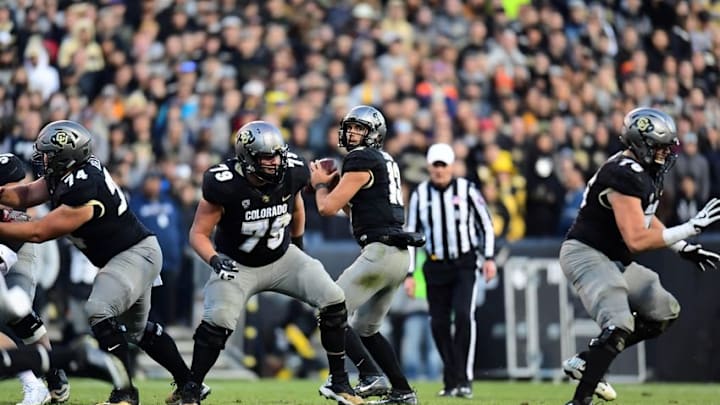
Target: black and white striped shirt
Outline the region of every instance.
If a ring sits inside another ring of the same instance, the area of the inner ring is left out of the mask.
[[[445,190],[439,190],[428,181],[419,184],[410,197],[406,227],[407,231],[425,233],[426,241],[425,250],[430,260],[452,260],[475,249],[479,257],[492,258],[494,254],[494,234],[492,222],[483,197],[475,185],[466,179],[461,177],[454,178]],[[410,272],[415,268],[415,255],[411,254]]]

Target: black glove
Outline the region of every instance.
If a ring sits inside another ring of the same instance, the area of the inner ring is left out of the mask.
[[[676,252],[684,259],[692,262],[696,264],[700,270],[704,272],[707,269],[711,267],[715,270],[717,268],[716,263],[720,261],[720,255],[702,248],[701,244],[692,244],[685,242],[685,245]]]
[[[240,265],[235,261],[226,255],[219,252],[210,259],[210,264],[215,272],[223,280],[233,280],[236,276],[240,269]]]

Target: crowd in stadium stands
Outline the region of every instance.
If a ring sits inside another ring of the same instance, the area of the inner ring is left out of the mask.
[[[451,142],[458,157],[455,171],[478,182],[491,208],[498,237],[509,242],[528,236],[562,236],[582,201],[583,187],[601,162],[621,148],[618,139],[624,113],[635,106],[658,106],[676,118],[681,144],[680,156],[667,181],[660,216],[669,225],[685,222],[712,196],[720,196],[720,2],[709,0],[569,0],[392,0],[376,1],[281,0],[253,1],[229,0],[101,0],[90,2],[59,0],[1,0],[0,5],[0,152],[13,152],[29,162],[35,136],[44,123],[58,119],[78,120],[94,133],[94,151],[128,193],[138,199],[134,207],[156,222],[166,258],[172,258],[163,273],[180,272],[188,253],[183,250],[204,170],[232,152],[233,132],[250,120],[263,119],[279,125],[294,151],[309,159],[338,155],[337,134],[339,119],[355,104],[377,105],[389,122],[386,150],[400,162],[408,196],[413,186],[426,178],[425,150],[433,142]],[[350,237],[346,227],[325,226],[318,216],[309,215],[308,231],[322,232],[327,238]]]

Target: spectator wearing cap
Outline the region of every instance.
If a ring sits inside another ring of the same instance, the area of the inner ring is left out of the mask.
[[[443,362],[443,388],[437,395],[471,398],[475,352],[475,313],[476,281],[481,270],[486,281],[495,277],[496,271],[494,260],[494,234],[493,225],[482,196],[474,184],[463,177],[453,177],[454,151],[449,144],[434,144],[428,149],[427,160],[430,179],[419,184],[411,195],[408,210],[407,230],[413,232],[423,232],[426,238],[425,252],[427,259],[423,266],[423,271],[427,285],[427,296],[433,336]],[[414,295],[415,284],[412,275],[415,268],[414,250],[405,284],[406,291],[410,296]]]

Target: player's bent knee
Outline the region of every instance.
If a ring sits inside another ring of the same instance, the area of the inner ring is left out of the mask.
[[[630,337],[630,332],[621,328],[612,325],[603,329],[598,337],[591,340],[589,344],[589,348],[603,348],[615,354],[622,352],[626,347],[628,338]]]
[[[114,317],[111,317],[98,322],[90,327],[101,348],[106,350],[117,345],[126,344],[127,340],[125,336],[126,329],[124,325],[118,322]]]
[[[33,312],[18,320],[7,324],[19,338],[22,339],[23,343],[27,345],[33,344],[39,341],[42,337],[46,335],[47,331],[41,318]]]
[[[655,338],[665,332],[677,318],[674,318],[660,321],[645,319],[641,317],[637,317],[635,321],[635,330],[633,333],[633,338],[639,341]]]
[[[196,344],[207,347],[222,350],[225,348],[225,344],[232,332],[232,330],[225,328],[213,325],[205,321],[202,321],[196,330],[193,338]]]
[[[343,302],[325,307],[320,309],[319,318],[319,326],[321,330],[334,329],[343,329],[347,327],[347,311],[344,300]]]
[[[162,336],[164,329],[160,324],[153,322],[148,321],[144,330],[138,342],[138,346],[144,350],[147,348],[152,346],[158,338],[158,337]]]

